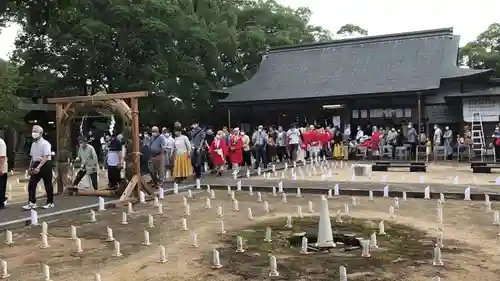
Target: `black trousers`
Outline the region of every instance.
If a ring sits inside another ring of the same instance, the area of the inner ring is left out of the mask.
[[[0,208],[3,208],[4,206],[5,201],[7,200],[6,195],[7,180],[8,176],[6,170],[3,175],[0,176]]]
[[[204,171],[204,150],[194,149],[191,154],[191,162],[194,174],[195,174],[196,179],[200,179]]]
[[[500,162],[500,145],[496,145],[494,144],[495,153],[496,161],[496,162]]]
[[[54,203],[54,194],[52,181],[53,179],[53,174],[51,161],[47,161],[41,168],[37,174],[31,174],[28,184],[28,200],[32,203],[36,203],[36,196],[37,186],[41,179],[44,184],[47,200],[46,204]],[[39,162],[34,162],[30,169],[36,168],[39,164]]]
[[[243,166],[251,167],[251,151],[249,150],[245,151],[244,149],[242,153],[243,159],[242,167]]]
[[[121,170],[119,167],[115,166],[108,166],[108,184],[109,188],[113,188],[111,189],[117,188],[121,180],[121,173],[120,175]]]
[[[290,149],[290,156],[289,154],[291,161],[296,161],[297,159],[297,153],[299,145],[297,144],[291,144],[289,145]]]
[[[286,156],[286,146],[277,146],[276,149],[278,160],[282,163]]]
[[[76,186],[77,186],[86,174],[87,174],[85,170],[79,170],[74,180],[73,185]],[[98,188],[98,181],[97,172],[90,174],[87,175],[90,177],[92,185],[92,186],[96,191]]]

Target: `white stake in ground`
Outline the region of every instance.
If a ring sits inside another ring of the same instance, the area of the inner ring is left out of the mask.
[[[164,190],[161,186],[158,191],[158,198],[161,200],[165,199],[164,198]]]
[[[287,204],[287,196],[285,192],[283,192],[282,195],[282,203]]]
[[[424,192],[424,199],[429,200],[431,199],[430,194],[430,186],[426,186],[428,187],[425,187]]]
[[[103,211],[107,210],[105,208],[105,201],[103,197],[99,197],[98,199],[98,203],[99,207],[98,211]]]
[[[464,191],[464,200],[467,201],[471,201],[471,187],[467,187]]]
[[[188,204],[188,202],[186,197],[182,197],[183,202],[183,206],[189,205]]]
[[[188,229],[187,222],[186,218],[182,218],[181,221],[181,228],[183,231],[187,231]]]
[[[83,250],[81,240],[80,238],[77,238],[73,241],[75,241],[75,253],[79,253],[83,252]]]
[[[249,196],[253,196],[254,195],[253,188],[252,186],[249,186],[248,189],[249,190],[248,193]]]
[[[334,198],[333,197],[333,194],[332,189],[329,189],[327,194],[327,198],[330,199]]]
[[[42,233],[41,236],[41,243],[40,247],[41,249],[45,249],[50,247],[48,243],[48,238],[47,234]]]
[[[222,218],[223,216],[223,210],[222,205],[218,205],[217,209],[217,213],[218,217]]]
[[[158,263],[166,263],[168,261],[165,247],[162,245],[160,245],[159,248],[159,256]]]
[[[78,238],[77,234],[77,230],[75,226],[71,225],[70,228],[70,239],[73,240]]]
[[[218,233],[220,234],[224,234],[228,232],[225,230],[224,221],[222,218],[220,221],[220,229]]]
[[[318,229],[318,238],[316,246],[321,247],[334,247],[336,246],[333,240],[333,235],[331,225],[329,210],[328,203],[327,199],[323,198],[321,201],[321,207],[319,224]]]
[[[445,197],[443,193],[440,193],[440,200],[443,205],[445,201]]]
[[[264,201],[264,209],[265,213],[269,213],[270,212],[269,205],[268,201]]]
[[[205,208],[207,209],[211,209],[211,202],[210,198],[207,197],[205,200]]]
[[[402,199],[403,201],[407,201],[407,194],[404,190],[402,193]]]
[[[273,255],[269,255],[270,270],[269,275],[271,277],[278,277],[279,275],[279,273],[277,269],[277,263],[276,259]]]
[[[389,218],[394,219],[395,219],[395,210],[394,206],[390,205],[389,208]]]
[[[443,224],[443,210],[442,208],[438,208],[437,211],[437,221],[440,226]]]
[[[342,281],[347,281],[347,274],[346,267],[342,266],[340,266],[339,269],[339,280]]]
[[[275,186],[273,186],[272,189],[272,195],[276,197],[277,195],[277,190]]]
[[[127,214],[126,212],[122,212],[121,224],[123,225],[127,225],[128,223]]]
[[[374,200],[373,191],[371,190],[369,190],[369,199],[370,201]]]
[[[139,191],[139,202],[143,204],[146,203],[145,194],[143,191]]]
[[[386,235],[385,229],[385,225],[383,220],[379,223],[378,227],[379,233],[377,234],[382,235]]]
[[[236,199],[232,201],[233,209],[233,211],[239,211],[239,204],[238,199],[237,201]]]
[[[133,212],[133,204],[130,202],[128,202],[128,208],[127,212],[128,214],[132,214]]]
[[[339,183],[335,184],[334,189],[334,194],[335,196],[339,196],[340,194],[339,184],[337,184]]]
[[[390,186],[386,185],[383,190],[383,197],[389,197],[389,187]]]
[[[232,201],[236,200],[235,195],[235,191],[231,191],[230,198],[231,196],[231,200],[234,200]]]
[[[150,246],[151,245],[149,232],[146,230],[144,230],[144,241],[142,245],[146,246]]]
[[[301,190],[302,189],[298,188],[296,190],[296,197],[298,198],[302,198]]]
[[[6,233],[5,236],[5,245],[9,246],[13,245],[13,236],[11,231],[10,230],[6,230],[5,233]]]
[[[163,204],[159,203],[157,206],[157,210],[158,214],[163,214]]]
[[[493,224],[496,225],[500,225],[500,212],[496,210],[493,213]]]
[[[370,237],[370,241],[369,246],[372,248],[378,248],[377,240],[377,236],[375,232],[373,232]]]
[[[115,239],[113,235],[113,230],[109,227],[107,227],[107,237],[106,241],[109,242],[115,241]]]
[[[32,209],[31,211],[30,209],[30,216],[31,226],[35,226],[38,225],[38,215],[36,211]]]
[[[187,192],[188,193],[187,196],[187,198],[191,198],[189,199],[193,198],[193,195],[191,190],[189,188]]]
[[[312,201],[308,201],[308,211],[309,213],[313,213],[314,212],[313,205]]]
[[[92,223],[97,222],[96,216],[96,212],[94,210],[90,210],[89,217],[89,221]]]
[[[102,278],[100,273],[94,273],[94,281],[102,281]]]
[[[297,206],[297,216],[298,218],[302,218],[304,217],[303,214],[301,206],[299,206],[301,205]]]
[[[270,243],[268,242],[272,242],[272,229],[269,227],[267,227],[266,230],[264,241]]]
[[[148,215],[148,223],[147,227],[150,228],[154,228],[155,226],[154,221],[154,217],[152,215]]]
[[[120,246],[120,242],[115,240],[114,243],[114,251],[112,255],[114,257],[121,257],[124,255],[121,252]]]
[[[340,210],[338,210],[336,214],[336,223],[341,223],[343,222],[342,218],[342,214]]]
[[[185,206],[185,214],[186,216],[190,216],[191,215],[190,206],[191,205],[187,204]]]
[[[370,240],[363,240],[361,241],[362,249],[362,257],[371,257],[370,252]]]
[[[301,248],[300,253],[303,254],[308,254],[308,241],[307,237],[304,236],[302,239],[301,244]]]
[[[351,198],[351,205],[354,207],[358,206],[358,201],[357,197],[353,196]]]
[[[346,204],[344,204],[344,213],[348,214],[349,212],[349,206],[346,202]]]
[[[191,235],[191,243],[190,247],[193,248],[197,248],[199,247],[198,243],[197,234],[194,232],[192,232]]]
[[[3,260],[0,260],[0,279],[6,279],[11,276],[10,275],[8,272],[8,266],[7,261]]]
[[[44,277],[43,277],[44,279],[42,280],[47,281],[52,281],[51,277],[50,276],[50,267],[46,264],[42,264],[42,272]]]
[[[236,238],[236,252],[241,253],[245,251],[244,247],[243,246],[243,240],[241,236],[239,235],[237,235]]]
[[[285,227],[288,228],[292,228],[292,217],[291,215],[287,215],[286,220],[286,222]]]
[[[257,192],[257,202],[262,202],[262,196],[261,192]]]
[[[222,266],[221,261],[220,263],[220,258],[219,251],[217,249],[213,249],[212,251],[213,255],[212,264],[212,268],[217,269],[221,268]]]
[[[215,195],[215,191],[213,190],[211,190],[210,193],[210,199],[214,199],[217,197]]]
[[[252,220],[250,221],[254,220],[253,213],[252,214],[252,210],[253,209],[249,208],[247,210],[247,216],[248,220]]]
[[[440,247],[435,246],[433,252],[433,266],[443,266],[443,264],[441,256],[441,251]]]
[[[399,203],[399,199],[398,197],[394,197],[393,202],[393,204],[394,208],[399,209],[400,205]]]

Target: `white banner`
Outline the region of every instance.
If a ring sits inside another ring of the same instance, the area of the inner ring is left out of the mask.
[[[472,122],[472,114],[477,113],[481,114],[482,122],[495,122],[499,121],[500,109],[500,97],[483,97],[481,98],[462,98],[463,110],[463,115],[464,121],[468,122]],[[473,121],[478,121],[477,119]]]

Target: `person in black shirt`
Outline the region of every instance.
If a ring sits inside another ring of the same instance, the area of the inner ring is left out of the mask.
[[[207,161],[208,166],[210,170],[210,171],[214,172],[216,171],[213,171],[214,167],[213,163],[209,154],[209,149],[210,145],[213,141],[215,137],[211,128],[207,128],[206,130],[205,141],[205,148],[204,152],[206,153],[206,157],[205,158]]]

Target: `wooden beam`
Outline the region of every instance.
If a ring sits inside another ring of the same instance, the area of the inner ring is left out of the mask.
[[[139,91],[137,92],[115,93],[102,95],[84,96],[61,97],[55,98],[48,98],[47,101],[49,103],[58,103],[79,102],[84,102],[101,101],[117,99],[127,99],[144,97],[148,96],[148,91]]]

